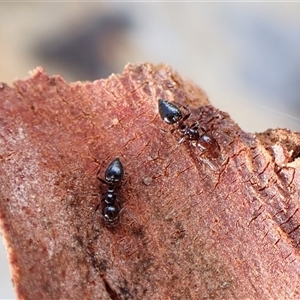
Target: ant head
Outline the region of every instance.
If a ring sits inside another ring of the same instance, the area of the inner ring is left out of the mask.
[[[172,103],[162,99],[159,99],[158,101],[158,105],[159,113],[163,121],[168,124],[174,124],[181,120],[183,116],[181,111],[179,107]]]
[[[117,158],[113,160],[107,168],[105,172],[105,179],[107,182],[114,183],[121,181],[123,176],[124,172],[123,166],[119,158]]]

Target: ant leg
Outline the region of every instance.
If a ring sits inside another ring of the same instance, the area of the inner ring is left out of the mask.
[[[101,202],[99,202],[96,207],[93,213],[92,218],[92,230],[95,231],[96,231],[95,229],[95,225],[96,221],[95,220],[96,216],[96,212],[97,212],[100,206]],[[102,217],[102,214],[99,215]]]
[[[100,172],[101,168],[99,168],[99,170],[97,172],[96,176],[98,179],[98,176]]]
[[[119,204],[123,202],[119,200],[121,199],[118,199],[117,194],[118,193],[114,193],[112,199],[111,197],[111,201],[117,201],[115,202]],[[105,197],[101,200],[104,201],[105,201],[106,197]]]
[[[164,129],[160,128],[161,131],[165,133],[169,132],[168,131]]]
[[[202,130],[200,127],[198,122],[194,122],[191,126],[190,128],[195,129],[201,129]]]
[[[188,119],[190,117],[191,113],[190,109],[187,107],[183,105],[179,104],[176,105],[178,105],[184,109],[186,109],[184,110],[188,113],[180,120],[180,123],[182,123]]]
[[[187,114],[182,118],[180,123],[183,123],[185,121],[190,117],[191,113],[190,112]]]
[[[94,197],[98,196],[96,197],[103,195],[99,193],[97,194],[91,194],[91,196],[96,196]]]
[[[132,220],[138,224],[140,224],[140,223],[134,215],[127,210],[126,209],[126,207],[123,207],[120,211],[120,213],[124,211],[125,209],[126,211],[126,213]]]
[[[183,143],[186,139],[186,138],[185,134],[184,136],[182,136],[178,143],[179,144]]]
[[[97,179],[102,183],[108,185],[108,183],[103,179],[97,176]]]
[[[100,206],[100,203],[102,202],[99,202],[96,207],[94,211],[94,215],[96,213]]]
[[[99,176],[99,174],[101,170],[102,169],[99,169],[96,175],[96,178],[101,182],[107,185],[108,183],[103,179]]]
[[[100,194],[91,194],[91,196],[100,197],[98,196],[103,196],[106,194],[104,193]],[[96,211],[98,209],[101,202],[105,201],[105,197],[103,197],[99,203],[96,208]]]

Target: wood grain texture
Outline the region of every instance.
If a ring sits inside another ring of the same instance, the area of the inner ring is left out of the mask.
[[[15,289],[19,299],[300,299],[300,261],[299,257],[300,237],[300,221],[299,202],[300,196],[299,147],[300,135],[286,130],[271,130],[257,135],[244,132],[224,113],[210,105],[204,92],[191,82],[184,80],[166,65],[141,64],[126,66],[122,74],[93,82],[66,83],[60,76],[49,77],[42,68],[37,68],[28,80],[15,82],[13,87],[2,84],[0,90],[0,206],[1,228],[9,255]],[[202,128],[217,140],[221,150],[219,157],[213,157],[208,153],[201,153],[189,140],[178,146],[179,135],[160,119],[157,109],[158,97],[190,106],[192,115],[188,122],[199,121]],[[116,157],[120,157],[125,169],[124,181],[118,192],[118,197],[125,208],[119,226],[114,229],[107,229],[98,213],[94,211],[102,196],[106,189],[96,178],[98,168],[103,175],[106,167]]]

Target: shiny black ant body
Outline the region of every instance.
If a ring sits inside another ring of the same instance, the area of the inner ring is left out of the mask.
[[[160,116],[164,122],[170,125],[174,125],[174,128],[170,131],[173,132],[176,130],[181,134],[181,138],[178,143],[180,144],[186,140],[195,141],[194,145],[202,152],[209,152],[211,157],[214,158],[218,157],[220,151],[220,147],[216,140],[210,135],[204,132],[200,134],[200,130],[202,131],[198,122],[195,122],[191,125],[186,124],[185,122],[190,116],[190,110],[186,106],[180,105],[186,112],[185,116],[181,110],[179,106],[175,104],[159,98],[158,103],[158,107]]]
[[[95,210],[96,212],[99,208],[101,202],[105,202],[104,203],[101,216],[104,220],[105,226],[108,227],[114,227],[118,224],[120,219],[120,215],[123,210],[121,207],[120,203],[117,198],[117,196],[115,192],[117,184],[119,184],[123,177],[124,173],[124,169],[122,164],[118,157],[109,164],[105,171],[105,179],[99,177],[100,168],[97,174],[97,178],[100,182],[105,184],[108,186],[106,195],[97,206]]]

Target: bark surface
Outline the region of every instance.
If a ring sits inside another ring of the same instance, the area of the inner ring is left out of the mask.
[[[143,64],[126,66],[123,74],[92,82],[67,84],[60,76],[49,77],[41,68],[36,69],[29,80],[15,82],[12,88],[2,83],[0,90],[0,207],[1,230],[7,247],[16,292],[18,299],[300,299],[300,213],[299,209],[300,189],[300,135],[283,129],[272,130],[256,135],[244,132],[224,113],[210,105],[204,92],[192,83],[184,80],[167,66]],[[189,106],[193,112],[187,123],[199,122],[203,131],[212,136],[219,144],[219,152],[213,151],[202,152],[190,140],[178,145],[180,135],[160,119],[156,103],[159,98]],[[113,229],[106,228],[100,214],[94,210],[108,188],[96,179],[98,168],[102,177],[108,164],[118,156],[124,165],[125,177],[116,195],[124,208],[119,225]]]

